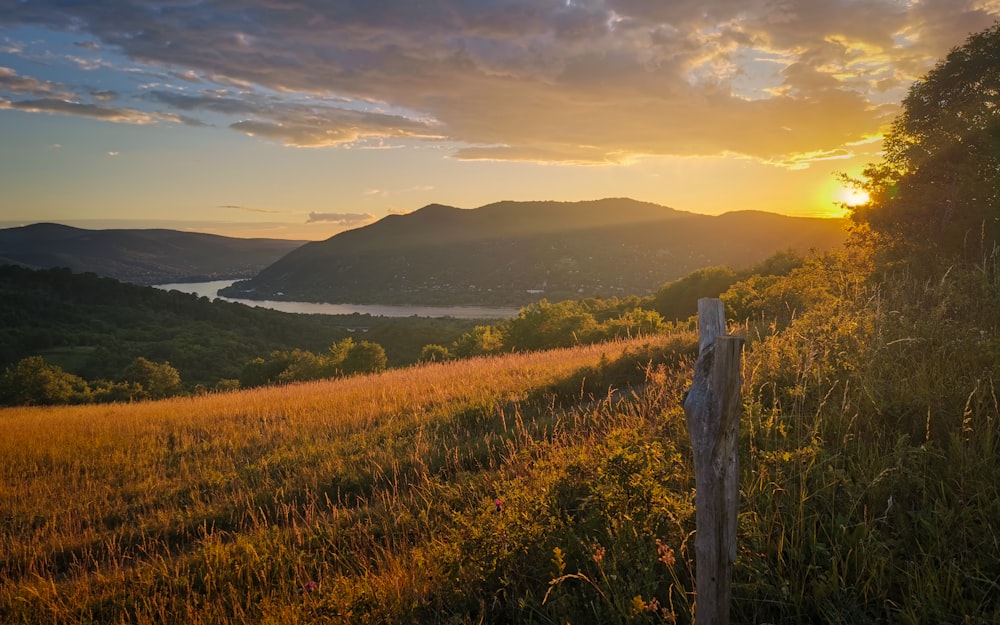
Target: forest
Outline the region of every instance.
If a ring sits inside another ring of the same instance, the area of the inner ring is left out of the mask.
[[[39,405],[143,400],[370,373],[420,362],[561,347],[667,332],[679,323],[686,327],[699,297],[717,296],[742,277],[784,275],[805,261],[792,251],[783,251],[749,269],[737,271],[727,267],[709,267],[662,286],[653,297],[598,298],[550,303],[546,299],[522,308],[516,318],[497,322],[444,318],[388,318],[365,315],[306,315],[285,313],[124,283],[90,274],[76,274],[64,269],[32,270],[11,265],[0,266],[0,339],[0,404]]]
[[[614,623],[692,623],[696,610],[692,457],[681,401],[691,379],[697,340],[689,319],[669,320],[652,299],[646,320],[660,323],[648,332],[609,331],[630,312],[612,308],[578,318],[585,302],[528,306],[511,322],[464,330],[474,348],[497,347],[488,353],[453,359],[461,344],[436,343],[434,361],[388,371],[125,404],[3,408],[0,416],[0,612],[9,623]],[[720,288],[731,332],[744,337],[737,555],[733,573],[733,623],[1000,623],[1000,401],[996,390],[1000,358],[1000,25],[971,37],[912,87],[886,137],[884,157],[854,181],[871,199],[854,211],[849,245],[843,250],[804,258],[775,258],[768,271],[743,274],[720,267],[672,287],[677,293]],[[585,330],[602,339],[583,345]]]

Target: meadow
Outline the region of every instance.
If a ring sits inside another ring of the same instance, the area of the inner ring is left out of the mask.
[[[10,623],[209,622],[440,621],[483,610],[484,603],[512,602],[501,611],[518,610],[515,596],[524,593],[539,606],[552,574],[549,531],[567,522],[538,489],[567,488],[585,476],[571,471],[572,458],[601,443],[604,434],[638,424],[663,398],[664,389],[654,384],[618,396],[615,391],[680,362],[691,349],[692,337],[685,335],[407,368],[372,376],[123,405],[4,409],[0,414],[0,454],[3,458],[0,497],[0,614]],[[687,508],[683,487],[677,504]],[[501,542],[493,532],[509,532]],[[514,572],[538,583],[513,578]]]
[[[692,458],[681,400],[691,378],[696,338],[691,328],[594,345],[432,363],[371,375],[130,404],[8,408],[0,412],[0,622],[17,623],[689,623],[696,607]],[[783,276],[750,276],[723,292],[732,331],[745,337],[738,552],[733,575],[733,621],[748,623],[994,623],[1000,621],[1000,410],[995,381],[1000,365],[1000,264],[997,253],[920,278],[900,269],[879,269],[869,249],[815,257]]]

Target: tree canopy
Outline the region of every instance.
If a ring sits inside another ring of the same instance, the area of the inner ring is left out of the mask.
[[[972,36],[912,86],[902,104],[903,109],[885,137],[884,159],[866,169],[863,185],[871,200],[854,211],[855,220],[867,224],[888,250],[906,259],[929,258],[976,260],[989,253],[998,244],[1000,207],[1000,24]]]
[[[43,405],[86,402],[90,393],[85,381],[81,378],[63,371],[60,367],[46,363],[40,355],[21,359],[17,364],[7,368],[0,380],[0,403],[15,405]]]

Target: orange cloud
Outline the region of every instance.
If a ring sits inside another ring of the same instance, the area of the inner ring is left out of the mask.
[[[394,147],[411,140],[444,140],[455,146],[455,158],[606,164],[652,155],[682,156],[735,154],[784,167],[801,167],[839,155],[851,145],[881,131],[907,85],[969,33],[986,28],[1000,15],[1000,7],[990,0],[903,2],[891,0],[849,0],[773,2],[765,0],[616,0],[471,2],[443,0],[431,3],[332,3],[325,0],[290,0],[277,9],[273,0],[208,0],[154,12],[158,0],[126,1],[107,12],[98,4],[36,0],[0,14],[0,26],[25,24],[73,32],[89,41],[70,62],[107,71],[127,71],[85,54],[118,49],[156,80],[130,94],[145,110],[114,108],[56,96],[16,102],[15,92],[49,97],[56,86],[31,77],[0,74],[0,94],[6,108],[80,115],[123,123],[200,122],[177,111],[223,117],[221,124],[243,133],[297,147],[343,148],[367,141],[367,146]],[[66,89],[85,93],[82,83]]]

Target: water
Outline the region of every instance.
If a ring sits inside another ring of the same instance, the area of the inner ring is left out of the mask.
[[[520,309],[479,306],[410,306],[335,304],[286,301],[252,300],[221,297],[217,295],[218,291],[233,284],[235,280],[220,280],[198,283],[179,283],[155,285],[156,289],[173,290],[205,297],[244,304],[249,306],[267,308],[292,313],[345,315],[357,313],[388,317],[449,317],[463,319],[503,319],[516,317]]]

